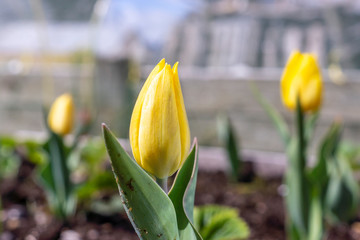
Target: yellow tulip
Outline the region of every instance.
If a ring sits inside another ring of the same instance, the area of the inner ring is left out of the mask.
[[[182,94],[178,74],[178,62],[172,67],[163,59],[157,64],[148,77],[141,90],[135,104],[131,118],[129,135],[133,154],[136,161],[141,167],[159,179],[163,179],[171,175],[181,167],[187,155],[190,145],[190,132]]]
[[[71,132],[73,128],[74,110],[74,106],[72,96],[69,94],[63,94],[56,99],[52,105],[48,116],[48,124],[51,130],[56,133],[60,135],[65,135]]]
[[[302,110],[305,111],[316,111],[320,107],[322,100],[322,78],[321,73],[314,55],[307,53],[303,54],[295,50],[291,55],[285,68],[282,76],[281,85],[281,92],[283,104],[288,108],[292,110],[296,108],[297,97],[299,98]]]

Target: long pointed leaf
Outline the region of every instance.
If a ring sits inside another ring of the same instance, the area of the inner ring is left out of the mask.
[[[198,166],[198,159],[197,161],[198,154],[197,150],[198,148],[196,138],[194,141],[193,147],[188,157],[179,171],[173,184],[172,188],[169,193],[169,197],[173,203],[176,212],[180,237],[180,238],[186,240],[197,239],[201,239],[201,237],[196,230],[192,224],[193,218],[194,199],[197,176]]]
[[[326,185],[329,177],[328,174],[328,165],[327,161],[331,161],[335,156],[338,143],[339,143],[341,131],[341,127],[339,123],[333,123],[329,129],[326,135],[322,141],[320,146],[316,164],[309,173],[309,177],[310,181],[315,182],[319,184]]]
[[[288,188],[289,192],[286,198],[287,210],[290,216],[291,232],[294,236],[299,236],[302,238],[307,235],[308,229],[309,198],[308,185],[308,181],[306,177],[306,153],[305,155],[306,148],[304,144],[304,116],[302,112],[299,100],[298,99],[295,113],[296,117],[297,137],[292,139],[288,144],[287,149],[288,165],[286,173],[285,181]]]
[[[326,193],[326,205],[328,209],[331,222],[347,221],[356,215],[357,210],[359,205],[359,187],[357,182],[353,175],[352,169],[346,159],[337,156],[332,159],[334,161],[329,163],[329,177],[328,190]]]
[[[315,185],[312,189],[311,196],[310,210],[309,217],[309,231],[308,235],[309,235],[308,239],[311,240],[318,240],[322,239],[323,231],[324,233],[323,220],[323,212],[321,196],[321,190],[322,189]]]
[[[231,122],[229,117],[225,115],[223,117],[222,115],[218,117],[218,134],[221,142],[226,150],[231,168],[232,173],[232,177],[234,181],[237,181],[239,177],[239,173],[241,172],[242,162],[243,162],[240,153],[239,155],[240,148],[236,134],[236,132]]]
[[[113,170],[123,203],[128,216],[130,219],[136,232],[141,239],[150,239],[148,240],[159,239],[168,240],[179,239],[176,215],[174,207],[170,199],[165,193],[145,171],[133,160],[130,157],[122,147],[116,138],[103,123],[103,133],[108,153],[112,164]]]
[[[306,144],[307,144],[311,141],[317,120],[319,116],[319,111],[316,112],[311,114],[305,119],[305,138]]]
[[[282,139],[285,146],[289,143],[290,137],[290,135],[289,130],[285,121],[283,118],[276,109],[272,106],[270,104],[260,93],[255,84],[254,82],[252,85],[252,91],[254,95],[257,100],[261,105],[273,122],[279,133]]]
[[[57,209],[53,209],[59,217],[64,218],[70,215],[74,212],[76,203],[74,197],[73,186],[70,180],[70,175],[66,160],[67,159],[66,148],[61,137],[48,129],[50,136],[48,141],[44,145],[44,149],[48,152],[49,156],[49,161],[48,166],[44,166],[40,173],[40,179],[43,185],[49,190],[54,191],[48,196],[53,196],[48,199],[52,202],[50,204]]]

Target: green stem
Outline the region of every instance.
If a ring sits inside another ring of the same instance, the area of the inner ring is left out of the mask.
[[[296,115],[297,121],[297,125],[298,143],[299,144],[298,149],[299,159],[300,157],[299,167],[302,169],[306,167],[306,159],[305,155],[306,149],[305,132],[304,127],[304,116],[299,99],[297,101],[297,107],[296,111],[297,111]]]
[[[168,178],[161,179],[157,178],[156,177],[156,182],[163,190],[167,195],[168,191],[168,185],[167,181],[168,183]]]
[[[303,112],[299,98],[297,99],[296,114],[297,136],[298,140],[296,150],[290,169],[291,176],[290,174],[288,181],[288,185],[292,188],[292,194],[290,202],[290,208],[298,208],[297,213],[293,216],[295,221],[296,231],[299,231],[300,235],[300,239],[307,239],[308,230],[309,224],[308,220],[309,206],[309,192],[308,185],[306,177],[306,146],[304,120],[305,117]]]

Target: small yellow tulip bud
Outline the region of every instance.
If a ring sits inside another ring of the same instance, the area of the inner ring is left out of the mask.
[[[297,97],[299,98],[301,106],[303,111],[316,111],[320,107],[322,99],[322,80],[321,73],[318,66],[315,56],[311,54],[307,53],[303,54],[295,50],[291,55],[284,70],[282,77],[281,84],[281,92],[283,104],[288,108],[292,110],[296,108]]]
[[[131,118],[129,136],[134,157],[138,164],[148,172],[160,179],[170,176],[178,170],[182,165],[187,155],[190,145],[190,132],[179,80],[177,66],[178,68],[178,62],[172,68],[162,59],[152,71],[144,84],[135,104]]]
[[[72,96],[69,94],[63,94],[55,100],[51,107],[48,117],[48,124],[51,130],[56,133],[60,135],[65,135],[71,132],[73,128],[74,110],[74,106]]]

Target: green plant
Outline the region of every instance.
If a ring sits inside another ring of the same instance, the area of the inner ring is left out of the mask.
[[[106,150],[104,142],[100,137],[85,137],[74,151],[70,154],[68,161],[69,168],[73,181],[76,185],[76,190],[75,194],[79,204],[85,209],[101,213],[100,209],[104,209],[107,208],[107,213],[108,215],[112,209],[114,213],[122,209],[115,204],[112,204],[112,201],[108,202],[108,197],[117,192],[117,186],[113,179],[113,174],[107,170],[109,168]],[[108,207],[104,206],[109,203]]]
[[[65,145],[62,137],[53,132],[49,128],[49,138],[43,147],[47,154],[49,160],[43,165],[39,171],[39,178],[41,183],[44,188],[50,207],[57,217],[64,219],[73,214],[76,206],[75,185],[71,182],[67,159],[71,152],[69,148]]]
[[[290,58],[284,71],[281,83],[281,91],[283,104],[291,110],[295,108],[295,134],[292,135],[284,119],[260,94],[254,87],[254,94],[274,123],[284,143],[288,162],[284,180],[288,190],[286,197],[287,223],[288,238],[294,240],[315,240],[322,239],[325,231],[324,221],[326,217],[332,222],[348,220],[354,214],[359,203],[359,190],[348,163],[338,155],[338,149],[341,133],[341,123],[335,122],[331,127],[319,146],[315,166],[311,168],[308,163],[307,151],[311,141],[322,99],[322,84],[321,75],[314,56],[310,54],[302,54],[295,51]]]
[[[238,139],[236,135],[236,132],[231,122],[229,117],[224,115],[219,115],[217,122],[217,127],[219,139],[221,143],[226,151],[228,160],[231,170],[231,176],[234,181],[238,181],[241,177],[241,175],[243,168],[243,161],[241,156],[239,152],[240,152],[241,148],[240,148]]]
[[[89,127],[90,122],[85,123],[79,127],[74,135],[73,143],[68,146],[65,143],[65,135],[71,132],[73,128],[73,114],[74,108],[72,98],[69,94],[64,94],[56,99],[50,110],[49,115],[45,117],[48,119],[46,126],[49,137],[42,147],[47,156],[47,160],[40,165],[38,169],[38,178],[46,193],[48,203],[51,209],[57,217],[65,220],[75,212],[77,201],[77,194],[76,196],[77,185],[70,180],[71,170],[69,160],[71,155],[76,148],[82,135],[85,134]]]
[[[130,124],[129,136],[134,159],[129,156],[121,146],[116,138],[103,123],[103,134],[108,153],[112,164],[113,170],[125,210],[136,232],[140,239],[169,239],[198,240],[202,238],[193,226],[193,217],[194,199],[197,175],[197,144],[195,140],[189,154],[190,142],[190,132],[179,80],[177,71],[178,63],[174,64],[173,68],[163,60],[158,63],[150,74],[140,92],[134,107]],[[168,194],[168,183],[167,178],[178,171],[171,189]]]
[[[84,139],[77,149],[71,157],[72,166],[71,167],[73,176],[79,176],[80,181],[77,187],[76,193],[78,201],[82,208],[102,215],[110,215],[124,211],[119,195],[114,195],[118,190],[117,184],[114,180],[113,174],[108,170],[108,162],[106,148],[103,140],[98,137],[91,137]]]
[[[16,140],[10,137],[6,137],[2,136],[4,137],[0,137],[0,183],[5,178],[12,177],[17,173],[20,163],[20,159],[18,155],[17,153],[16,155],[16,148],[18,144]],[[0,219],[2,219],[2,200],[0,195]],[[0,234],[2,231],[2,221],[0,224]]]
[[[360,146],[349,141],[343,141],[339,143],[338,151],[339,157],[345,159],[350,165],[352,169],[356,172],[358,172],[360,169]]]
[[[207,206],[196,207],[194,210],[194,225],[204,240],[235,240],[246,239],[249,237],[250,233],[249,227],[247,225],[238,215],[237,210],[233,208],[219,205],[205,205]]]
[[[359,209],[360,197],[359,185],[353,175],[353,170],[351,167],[351,160],[350,156],[341,151],[340,136],[340,129],[333,134],[337,134],[337,140],[338,140],[333,149],[332,155],[328,157],[326,164],[328,177],[327,182],[325,200],[326,212],[330,223],[346,222],[355,217],[358,210]]]
[[[126,152],[121,146],[116,138],[104,124],[103,129],[105,142],[112,165],[114,174],[124,206],[126,212],[136,232],[140,239],[162,239],[166,240],[171,239],[180,239],[187,240],[202,239],[192,224],[193,218],[194,199],[197,173],[197,144],[195,142],[189,155],[181,168],[178,172],[170,191],[167,195],[148,173],[137,164]]]
[[[285,121],[277,111],[264,99],[256,92],[258,99],[274,123],[283,140],[288,158],[288,165],[284,180],[288,190],[286,197],[286,202],[288,217],[288,229],[289,239],[322,239],[324,231],[324,219],[327,218],[330,222],[343,221],[349,220],[356,212],[359,201],[359,191],[350,167],[348,163],[338,152],[338,147],[341,137],[341,124],[336,122],[329,128],[328,132],[324,137],[318,149],[316,164],[311,169],[308,165],[306,153],[311,140],[313,131],[318,117],[318,112],[304,116],[299,103],[295,115],[296,126],[297,135],[291,136]]]
[[[4,137],[0,137],[0,179],[4,178],[11,177],[16,173],[19,167],[20,161],[19,155],[17,154],[16,153],[16,147],[18,146],[18,142],[13,138],[9,137],[2,136]]]

